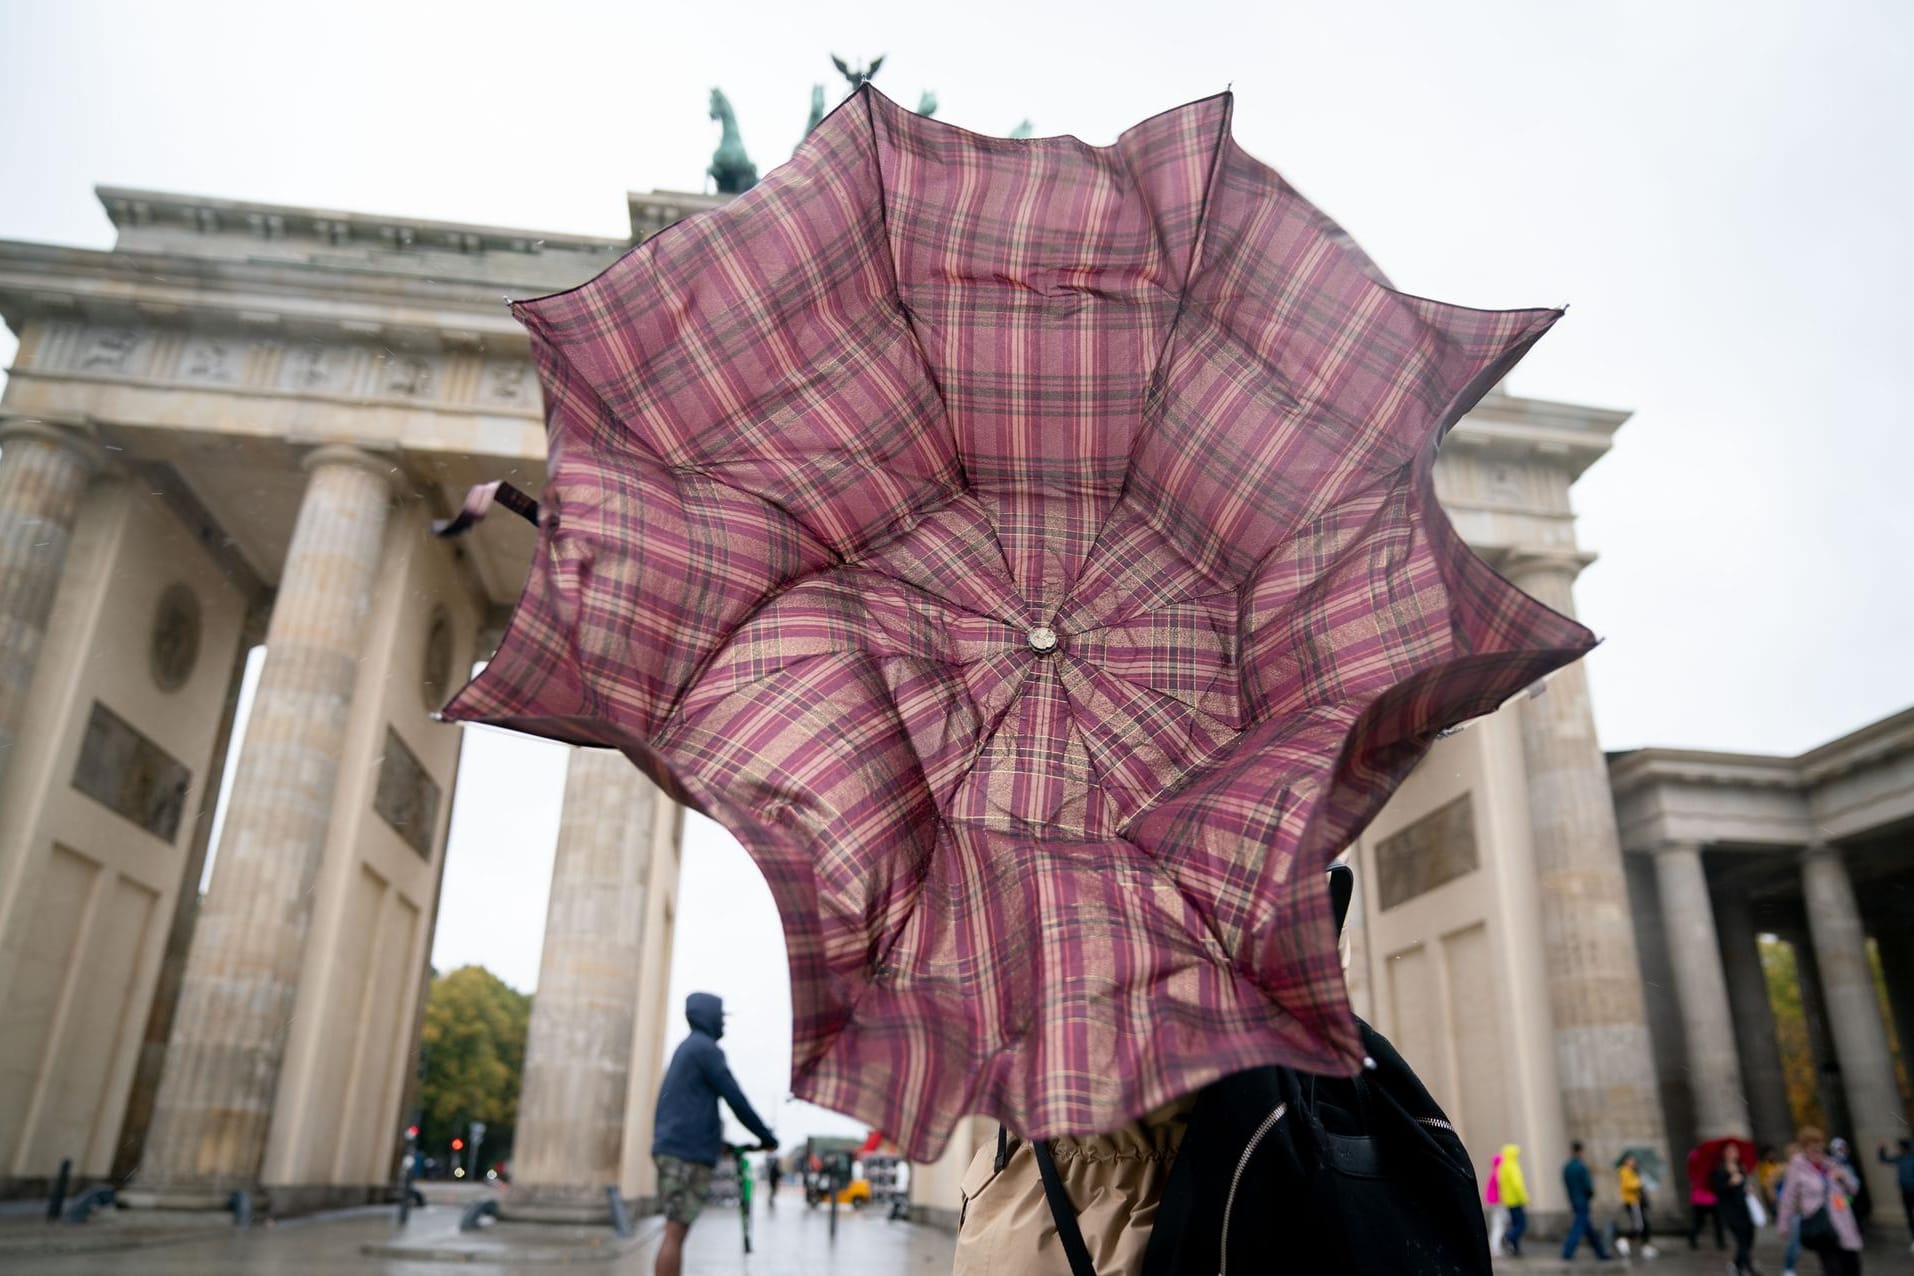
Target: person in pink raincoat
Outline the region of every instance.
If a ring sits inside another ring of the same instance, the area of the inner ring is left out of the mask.
[[[1798,1135],[1800,1150],[1789,1163],[1777,1214],[1777,1227],[1783,1237],[1799,1222],[1801,1247],[1818,1255],[1823,1271],[1831,1276],[1860,1276],[1862,1236],[1850,1202],[1858,1184],[1854,1176],[1827,1154],[1824,1137],[1819,1129],[1803,1128]]]
[[[1502,1251],[1502,1243],[1508,1227],[1509,1218],[1508,1209],[1501,1203],[1500,1184],[1500,1171],[1503,1158],[1499,1150],[1492,1159],[1484,1190],[1484,1201],[1490,1212],[1489,1227],[1489,1247],[1491,1255],[1499,1255]]]

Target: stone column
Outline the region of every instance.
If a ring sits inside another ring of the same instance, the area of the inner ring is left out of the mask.
[[[1743,1092],[1727,985],[1721,959],[1710,893],[1698,844],[1670,842],[1655,853],[1662,919],[1684,1032],[1688,1080],[1695,1107],[1697,1132],[1702,1139],[1751,1135],[1751,1125]]]
[[[1612,1164],[1627,1144],[1665,1149],[1666,1143],[1618,833],[1605,759],[1597,738],[1585,671],[1579,661],[1551,677],[1542,695],[1522,701],[1519,709],[1528,786],[1543,945],[1566,1132],[1589,1143],[1591,1164]],[[1505,567],[1514,583],[1558,612],[1573,614],[1572,583],[1583,560],[1572,552],[1519,555]],[[1565,1155],[1565,1149],[1535,1149],[1545,1161]]]
[[[307,457],[308,480],[267,630],[266,655],[241,752],[211,885],[197,921],[136,1196],[171,1205],[219,1204],[230,1190],[257,1186],[311,915],[313,887],[327,839],[349,711],[357,683],[361,646],[392,497],[390,464],[348,447],[323,447]]]
[[[98,469],[103,454],[89,436],[77,430],[19,418],[0,421],[0,779],[6,776],[82,498],[89,480]]]
[[[653,843],[653,809],[662,796],[621,753],[579,748],[570,755],[537,990],[533,1000],[515,1142],[514,1185],[502,1208],[513,1217],[560,1221],[592,1221],[608,1217],[605,1188],[619,1184],[635,1018],[645,973],[640,969],[647,872]]]
[[[1810,846],[1802,861],[1803,894],[1829,1020],[1853,1126],[1847,1133],[1878,1204],[1898,1200],[1899,1193],[1893,1168],[1878,1163],[1873,1154],[1878,1143],[1894,1144],[1909,1128],[1894,1075],[1892,1057],[1865,944],[1866,937],[1848,873],[1838,849]]]
[[[1776,1027],[1759,949],[1758,929],[1745,892],[1728,891],[1715,898],[1714,918],[1739,1048],[1741,1072],[1756,1141],[1772,1143],[1779,1149],[1791,1138],[1793,1125]]]

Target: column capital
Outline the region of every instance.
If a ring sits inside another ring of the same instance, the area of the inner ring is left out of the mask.
[[[362,469],[382,479],[395,497],[403,495],[410,490],[411,485],[403,470],[394,459],[345,444],[326,444],[315,448],[302,459],[301,468],[310,475],[322,469],[338,466]]]
[[[16,439],[35,439],[61,448],[80,460],[90,476],[105,468],[106,456],[91,425],[56,423],[33,417],[0,416],[0,450],[9,441]]]
[[[1504,552],[1500,557],[1498,565],[1503,574],[1513,580],[1526,576],[1543,575],[1556,576],[1572,583],[1586,567],[1596,561],[1597,555],[1593,552],[1570,547],[1514,547]]]
[[[1705,848],[1705,844],[1699,841],[1686,839],[1665,839],[1656,843],[1649,848],[1651,854],[1657,857],[1670,856],[1685,852],[1691,852],[1699,855]]]

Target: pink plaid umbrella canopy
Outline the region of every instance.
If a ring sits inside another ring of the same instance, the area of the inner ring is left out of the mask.
[[[1361,1059],[1327,908],[1324,870],[1445,727],[1483,713],[1592,646],[1590,633],[1508,585],[1462,544],[1434,498],[1437,441],[1560,315],[1551,309],[1486,312],[1398,293],[1341,230],[1232,142],[1227,94],[1152,117],[1104,149],[1069,138],[1001,141],[918,117],[865,87],[751,193],[673,226],[579,289],[520,304],[545,390],[551,458],[536,559],[500,652],[445,715],[623,751],[660,784],[736,833],[766,875],[783,917],[792,974],[795,1093],[889,1130],[912,1158],[934,1159],[962,1114],[991,1114],[1030,1137],[1106,1130],[1220,1075],[1263,1063],[1348,1072]]]

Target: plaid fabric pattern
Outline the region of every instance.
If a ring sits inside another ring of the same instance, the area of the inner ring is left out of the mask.
[[[1398,293],[1338,228],[1230,139],[1228,95],[1155,116],[1104,149],[1070,139],[994,140],[913,115],[866,87],[816,129],[793,160],[739,199],[679,223],[576,290],[520,304],[545,389],[552,457],[537,558],[501,651],[447,715],[622,750],[672,793],[732,829],[766,873],[786,926],[794,1000],[795,1093],[888,1130],[914,1159],[934,1159],[962,1114],[987,1113],[1029,1137],[1104,1131],[1224,1073],[1266,1063],[1345,1071],[1359,1062],[1322,872],[1445,727],[1482,713],[1592,646],[1590,633],[1508,585],[1462,544],[1434,498],[1437,441],[1560,315],[1552,309],[1486,313]],[[1047,654],[1029,639],[1039,625],[1058,635]]]

